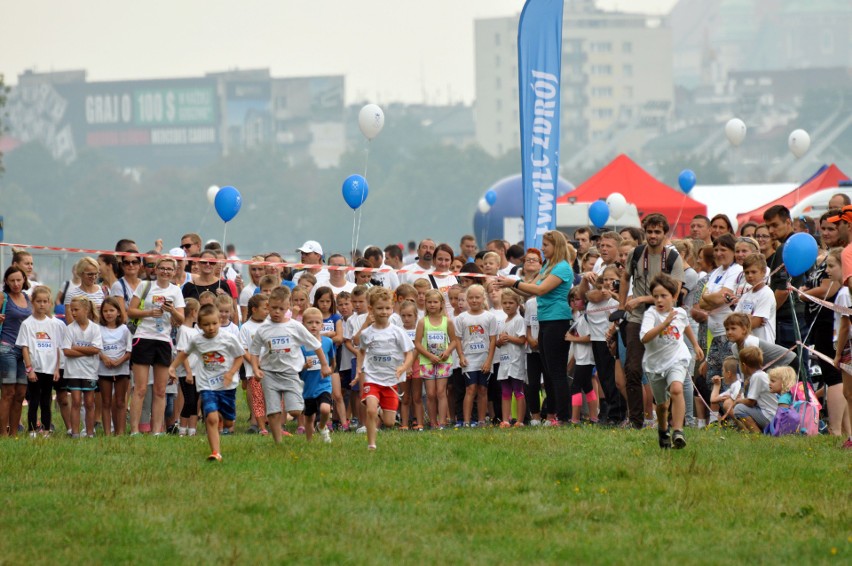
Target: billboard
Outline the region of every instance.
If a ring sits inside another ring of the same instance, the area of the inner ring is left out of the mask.
[[[193,165],[213,160],[221,154],[221,142],[219,138],[219,105],[215,79],[203,78],[141,81],[51,84],[48,79],[17,85],[11,94],[10,115],[11,134],[24,142],[38,140],[46,145],[55,158],[71,162],[82,147],[97,148],[106,152],[120,164],[128,167],[139,166]]]

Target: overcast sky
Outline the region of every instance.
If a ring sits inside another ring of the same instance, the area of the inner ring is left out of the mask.
[[[473,19],[519,14],[524,0],[148,0],[82,0],[68,3],[54,0],[11,0],[4,2],[0,24],[0,69],[9,85],[17,83],[17,75],[28,68],[38,71],[87,69],[89,81],[197,76],[227,69],[269,68],[275,77],[345,74],[347,102],[424,102],[440,103],[474,100]],[[666,13],[677,0],[599,0],[601,8]]]

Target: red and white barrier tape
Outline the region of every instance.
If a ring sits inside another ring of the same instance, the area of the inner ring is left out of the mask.
[[[808,295],[799,289],[792,286],[788,286],[788,289],[796,293],[801,297],[807,300],[822,306],[822,307],[844,315],[852,315],[852,308],[837,305],[829,301]]]

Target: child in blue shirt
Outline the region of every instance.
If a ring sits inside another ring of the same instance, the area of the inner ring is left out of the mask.
[[[320,369],[320,363],[316,353],[302,346],[302,352],[305,358],[305,368],[300,372],[300,376],[304,383],[303,389],[305,426],[305,433],[307,442],[312,439],[314,428],[315,416],[318,412],[320,416],[319,427],[320,435],[324,443],[331,443],[330,433],[327,427],[331,412],[332,398],[332,380],[328,377],[322,377]],[[334,368],[335,349],[333,341],[330,337],[322,335],[324,322],[322,313],[319,309],[311,307],[305,310],[302,316],[302,323],[313,336],[320,340],[322,344],[321,349],[331,367]]]

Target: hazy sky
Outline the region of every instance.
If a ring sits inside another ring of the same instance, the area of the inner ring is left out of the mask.
[[[347,101],[408,102],[428,102],[473,101],[474,93],[473,21],[477,18],[511,15],[520,12],[524,0],[169,0],[83,0],[72,2],[52,0],[4,0],[0,25],[0,72],[5,73],[7,85],[16,83],[18,74],[29,67],[38,71],[87,69],[89,80],[108,80],[200,76],[206,72],[240,68],[269,68],[275,77],[333,74],[345,74]],[[599,0],[601,8],[666,13],[677,0]]]

